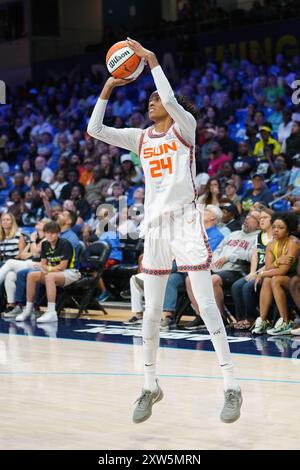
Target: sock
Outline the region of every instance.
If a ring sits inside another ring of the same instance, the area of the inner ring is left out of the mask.
[[[160,325],[163,303],[168,276],[164,275],[160,276],[150,275],[146,274],[144,281],[145,303],[145,309],[143,317],[142,335],[143,339],[144,374],[144,389],[154,392],[157,388],[156,377],[156,372],[157,354],[159,346],[160,334]]]
[[[239,385],[237,381],[234,377],[234,372],[233,365],[234,364],[231,363],[227,364],[221,365],[221,369],[223,374],[224,384],[224,389],[225,391],[230,389],[239,390]]]
[[[27,313],[31,312],[33,308],[33,302],[29,302],[27,301],[26,303],[25,310]]]
[[[200,271],[198,272],[190,272],[189,275],[191,281],[192,289],[200,310],[202,318],[210,334],[213,345],[217,355],[223,376],[224,382],[224,390],[233,389],[239,389],[238,383],[234,377],[233,366],[226,332],[221,315],[218,309],[214,296],[211,278],[211,274],[206,271]]]
[[[48,302],[47,309],[47,311],[51,312],[55,312],[56,311],[55,308],[56,304],[54,303]]]

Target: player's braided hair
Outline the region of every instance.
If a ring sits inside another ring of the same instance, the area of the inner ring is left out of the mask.
[[[192,114],[196,120],[200,117],[200,112],[192,102],[184,96],[180,95],[176,95],[176,98],[178,102],[184,109]]]

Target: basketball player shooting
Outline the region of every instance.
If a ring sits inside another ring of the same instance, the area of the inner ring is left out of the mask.
[[[194,183],[195,169],[195,141],[196,119],[177,100],[171,87],[154,53],[146,49],[138,42],[128,38],[127,45],[149,65],[157,89],[149,98],[149,118],[154,124],[145,130],[134,128],[115,129],[102,124],[108,99],[115,87],[126,85],[130,81],[111,77],[107,80],[93,111],[88,127],[88,134],[102,141],[131,151],[139,155],[145,176],[145,245],[143,261],[143,272],[147,274],[144,283],[145,307],[142,330],[144,362],[144,386],[133,413],[133,421],[138,424],[151,417],[153,404],[164,397],[156,376],[156,366],[159,343],[159,329],[165,290],[173,259],[177,261],[178,271],[188,272],[193,292],[196,299],[204,322],[210,334],[219,362],[223,374],[225,401],[220,417],[223,422],[230,423],[239,419],[242,402],[241,390],[234,376],[233,367],[226,333],[221,316],[215,301],[210,269],[212,256],[203,224],[202,216],[195,203],[196,196]]]

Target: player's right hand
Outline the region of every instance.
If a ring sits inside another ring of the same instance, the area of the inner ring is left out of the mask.
[[[119,86],[123,86],[133,82],[134,80],[135,82],[135,78],[129,79],[116,78],[112,76],[110,77],[109,77],[106,83],[106,85],[110,88],[114,88]]]

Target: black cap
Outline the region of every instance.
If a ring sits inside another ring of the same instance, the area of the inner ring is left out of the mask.
[[[253,173],[252,175],[252,179],[256,177],[260,177],[263,181],[264,179],[264,175],[260,173]]]
[[[237,212],[237,206],[233,203],[226,203],[222,205],[222,210],[225,210],[235,215]]]

